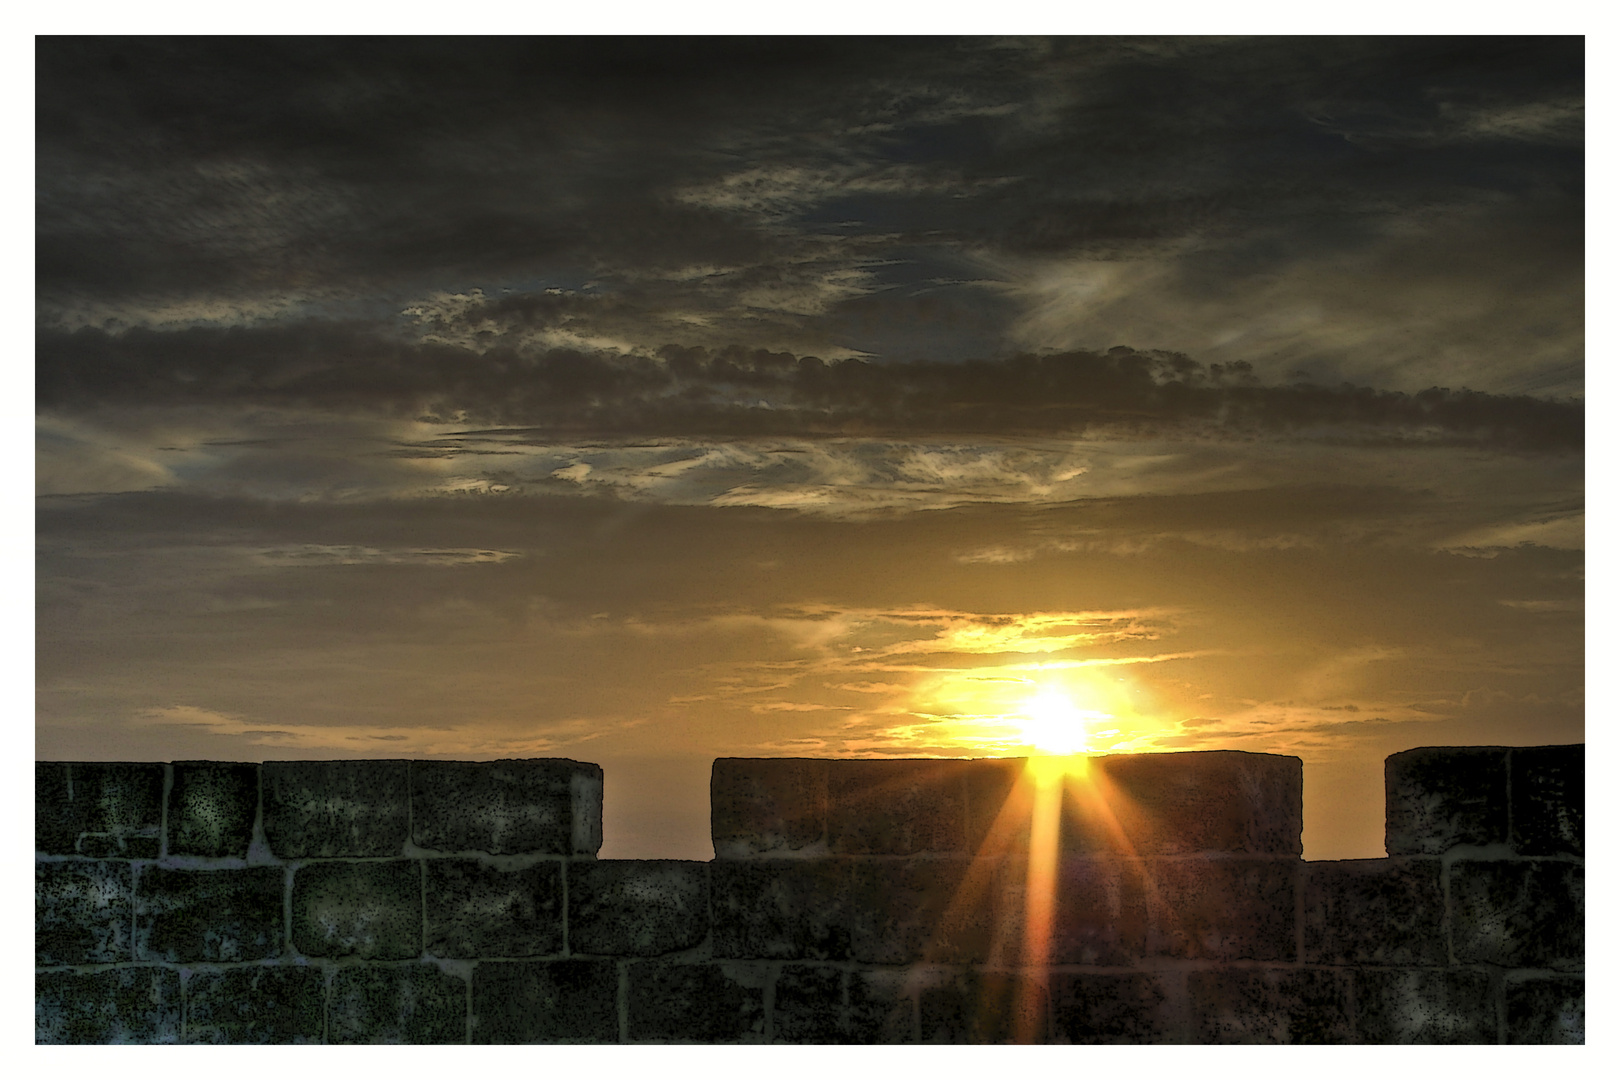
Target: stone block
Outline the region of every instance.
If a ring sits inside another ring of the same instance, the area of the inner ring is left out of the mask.
[[[1156,973],[1122,974],[1054,973],[1051,977],[1052,1010],[1055,1040],[1075,1044],[1160,1044],[1185,1042],[1184,1025],[1175,1006],[1173,975]]]
[[[1047,989],[1035,978],[969,969],[965,972],[937,972],[920,987],[918,1004],[921,1038],[923,1043],[975,1044],[1042,1043],[1047,1041]]]
[[[600,847],[602,774],[599,766],[565,759],[514,759],[485,762],[419,761],[410,763],[413,839],[420,847],[450,852],[478,851],[494,854],[594,855]]]
[[[249,763],[202,762],[174,762],[167,809],[168,855],[245,858],[252,840],[253,827],[258,807],[258,765]]]
[[[849,902],[852,959],[867,963],[895,964],[922,961],[938,963],[986,961],[993,939],[1000,890],[999,859],[961,859],[864,860],[851,863]]]
[[[1360,1043],[1380,1044],[1493,1044],[1497,1042],[1497,1017],[1490,976],[1483,971],[1445,968],[1421,970],[1357,970],[1353,974],[1356,999],[1356,1024]]]
[[[1385,760],[1386,821],[1386,852],[1390,855],[1438,855],[1455,846],[1500,844],[1508,842],[1507,749],[1503,747],[1424,747],[1393,754]]]
[[[1575,863],[1523,860],[1459,860],[1451,866],[1452,953],[1459,964],[1485,963],[1511,967],[1533,967],[1578,971],[1584,964],[1584,867]]]
[[[628,1039],[632,1042],[685,1042],[713,1044],[763,1041],[765,1028],[764,969],[752,970],[745,965],[720,963],[683,964],[655,961],[632,963],[628,970]]]
[[[1448,960],[1444,930],[1445,907],[1438,858],[1390,858],[1305,863],[1305,962],[1315,964],[1363,964],[1397,966],[1444,965]]]
[[[707,939],[709,931],[709,865],[701,862],[670,860],[608,860],[572,862],[568,867],[569,946],[572,953],[633,956],[653,956],[693,948]]]
[[[483,1044],[580,1043],[614,1043],[619,1041],[618,984],[617,961],[610,959],[573,959],[565,960],[481,962],[474,969],[472,982],[473,1042]]]
[[[324,972],[312,966],[266,966],[252,965],[194,972],[186,984],[186,1042],[217,1044],[319,1044],[324,1040],[326,987]]]
[[[340,967],[334,976],[329,1011],[328,1041],[335,1044],[466,1044],[468,1032],[468,982],[429,962],[398,965],[359,964]]]
[[[61,762],[35,762],[35,851],[42,854],[75,855],[78,836],[81,831],[79,810],[70,798],[68,764]]]
[[[760,855],[791,854],[825,844],[828,808],[828,762],[823,760],[718,758],[711,772],[711,834],[717,859],[742,859]]]
[[[1137,856],[1220,853],[1300,855],[1302,851],[1302,762],[1295,757],[1224,750],[1097,757],[1091,759],[1088,771],[1065,785],[1064,850],[1076,853],[1108,851]]]
[[[530,957],[561,953],[564,941],[562,863],[546,862],[519,869],[502,869],[474,859],[424,859],[426,952],[440,958]]]
[[[1584,744],[1510,749],[1512,843],[1519,854],[1539,856],[1584,855]]]
[[[71,861],[36,863],[35,944],[37,966],[128,962],[131,958],[132,868],[128,862]]]
[[[1252,969],[1190,972],[1187,977],[1193,1024],[1193,1041],[1208,1044],[1341,1044],[1353,1041],[1347,984],[1348,973],[1323,969]]]
[[[78,854],[95,858],[130,858],[155,859],[159,856],[165,766],[160,763],[75,763],[36,764],[36,780],[43,766],[46,780],[36,798],[36,849],[49,854]]]
[[[1131,965],[1145,955],[1148,918],[1142,875],[1135,864],[1100,858],[1066,858],[1057,863],[1052,923],[1048,952],[1050,963],[1119,966]]]
[[[67,971],[36,973],[36,1044],[136,1044],[175,1043],[180,1040],[182,1019],[180,976],[173,968],[155,967],[124,967],[91,972]]]
[[[844,972],[838,968],[802,965],[784,965],[776,976],[773,1015],[773,1040],[780,1043],[809,1044],[838,1044],[847,1042],[849,1025],[844,992]]]
[[[146,866],[138,873],[135,889],[135,952],[138,960],[177,962],[224,962],[261,960],[281,955],[284,944],[284,869],[276,866],[213,870],[191,870]]]
[[[717,861],[710,864],[713,920],[712,943],[715,957],[730,959],[847,959],[851,952],[848,860],[800,860]]]
[[[1580,977],[1555,977],[1509,981],[1506,987],[1506,1016],[1507,1042],[1514,1044],[1584,1044],[1584,979]]]
[[[413,859],[372,862],[320,862],[299,867],[294,876],[291,906],[291,934],[293,944],[303,955],[329,957],[355,956],[369,960],[411,959],[421,955],[423,918],[421,868]]]
[[[966,847],[970,853],[984,855],[1028,853],[1034,785],[1027,771],[1027,759],[976,759],[965,763],[963,782],[967,828]]]
[[[911,990],[911,975],[905,970],[868,970],[854,970],[849,974],[847,1026],[844,1042],[863,1045],[916,1043],[916,1002]]]
[[[385,857],[402,855],[409,833],[409,762],[400,760],[266,762],[262,767],[263,827],[267,843],[274,854],[282,858]]]
[[[830,851],[840,854],[908,855],[922,853],[960,854],[966,850],[965,781],[968,762],[952,760],[841,760],[828,762],[828,840]]]
[[[1220,961],[1295,961],[1295,894],[1299,864],[1279,860],[1224,859],[1148,860],[1142,864],[1149,919],[1148,948],[1149,955]]]

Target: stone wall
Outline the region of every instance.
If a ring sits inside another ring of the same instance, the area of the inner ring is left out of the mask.
[[[269,762],[41,763],[36,764],[36,1037],[39,1042],[1352,1042],[1583,1042],[1583,750],[1579,747],[1423,748],[1387,760],[1388,859],[1330,862],[1301,860],[1301,763],[1295,758],[1224,751],[1094,758],[1068,777],[1026,768],[1024,760],[929,761],[718,759],[711,779],[715,861],[601,860],[601,769],[570,760]]]

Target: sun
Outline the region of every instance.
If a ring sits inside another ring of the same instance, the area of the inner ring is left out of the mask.
[[[1084,753],[1089,749],[1089,729],[1113,718],[1112,714],[1080,708],[1062,691],[1051,687],[1042,689],[1024,701],[1016,714],[1007,719],[1019,729],[1024,742],[1045,755],[1065,755]]]

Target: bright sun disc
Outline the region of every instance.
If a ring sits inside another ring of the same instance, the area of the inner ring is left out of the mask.
[[[1065,695],[1057,690],[1044,690],[1028,700],[1014,720],[1028,744],[1047,754],[1064,755],[1085,752],[1088,748],[1088,722],[1113,719],[1110,714],[1080,709]]]

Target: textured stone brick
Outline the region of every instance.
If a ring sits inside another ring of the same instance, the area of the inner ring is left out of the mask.
[[[215,870],[185,870],[146,865],[137,876],[135,892],[135,949],[137,959],[174,962],[219,962],[261,960],[281,955],[284,941],[284,870],[276,866]]]
[[[1394,858],[1305,863],[1305,958],[1307,963],[1398,965],[1443,965],[1448,961],[1443,924],[1445,914],[1439,859]]]
[[[717,859],[741,859],[759,855],[794,853],[825,843],[828,806],[828,761],[808,759],[758,759],[722,758],[715,760],[711,775],[711,834]]]
[[[1352,1041],[1346,973],[1320,969],[1252,969],[1248,970],[1196,971],[1188,974],[1188,991],[1195,1026],[1193,1041],[1205,1043],[1346,1043]]]
[[[717,861],[711,864],[714,956],[731,959],[846,959],[850,953],[849,875],[846,860],[761,860],[757,861]]]
[[[950,760],[844,760],[828,762],[828,843],[833,853],[904,855],[920,853],[960,853],[966,850],[965,779],[967,762]]]
[[[971,962],[987,960],[993,937],[999,879],[999,861],[963,859],[866,860],[851,864],[849,903],[852,959],[868,963]]]
[[[168,855],[245,858],[249,848],[258,805],[258,765],[249,763],[175,762],[167,811]]]
[[[1148,860],[1143,864],[1149,915],[1148,951],[1152,955],[1223,961],[1237,960],[1290,961],[1295,959],[1295,896],[1297,864],[1288,861],[1236,859],[1187,860]]]
[[[1048,955],[1051,963],[1122,966],[1134,963],[1145,954],[1148,917],[1142,877],[1136,866],[1110,859],[1070,858],[1061,860],[1056,867],[1056,893]]]
[[[1556,977],[1510,981],[1506,987],[1506,1018],[1507,1042],[1515,1044],[1584,1044],[1584,979],[1579,977]]]
[[[816,1044],[835,1044],[848,1042],[849,1024],[844,998],[844,972],[837,968],[801,965],[784,965],[778,973],[775,986],[773,1020],[774,1040],[783,1043]]]
[[[569,944],[573,953],[636,956],[652,956],[692,948],[702,943],[709,934],[708,863],[672,860],[609,860],[573,862],[569,867]]]
[[[1026,853],[1029,849],[1033,785],[1027,771],[1028,759],[976,759],[965,763],[964,776],[965,813],[968,832],[966,844],[968,852],[981,855]]]
[[[255,965],[193,972],[186,986],[186,1042],[218,1044],[307,1044],[323,1042],[325,1023],[325,975],[319,968],[307,966],[263,966]]]
[[[565,759],[524,759],[483,762],[413,761],[410,769],[414,843],[424,848],[446,851],[479,851],[495,854],[595,854],[601,843],[601,808],[602,774],[599,766]]]
[[[473,1042],[484,1044],[579,1043],[609,1043],[618,1042],[618,963],[612,959],[487,962],[476,965],[472,979]]]
[[[1508,841],[1507,750],[1502,747],[1425,747],[1390,755],[1385,762],[1386,820],[1386,852],[1390,855],[1438,855],[1457,845],[1489,845]]]
[[[419,863],[407,859],[382,862],[325,862],[308,864],[295,871],[292,893],[291,930],[293,944],[303,955],[333,957],[353,955],[370,960],[409,959],[421,954],[423,914]]]
[[[1038,981],[1027,977],[971,970],[937,976],[920,989],[918,1006],[922,1042],[927,1043],[970,1044],[1037,1043],[1047,1042],[1047,991]]]
[[[689,964],[648,961],[630,964],[628,994],[629,1041],[690,1042],[709,1044],[763,1041],[765,1026],[763,971],[751,971],[744,965],[717,963]]]
[[[1358,1036],[1361,1042],[1380,1044],[1493,1044],[1497,1042],[1497,1016],[1488,974],[1479,971],[1452,969],[1406,970],[1374,970],[1358,970],[1354,974]]]
[[[408,761],[398,760],[266,762],[262,767],[263,797],[263,827],[267,843],[274,854],[282,858],[383,857],[402,855],[409,832]]]
[[[331,988],[328,1039],[331,1043],[412,1044],[450,1044],[467,1042],[467,982],[428,962],[399,965],[355,965],[338,968]]]
[[[561,863],[549,862],[507,871],[473,859],[425,859],[426,952],[441,958],[528,957],[560,953],[563,947],[563,892]]]
[[[1176,753],[1108,756],[1092,759],[1087,772],[1065,787],[1064,850],[1077,853],[1109,851],[1142,856],[1212,852],[1299,855],[1302,851],[1302,763],[1298,758],[1236,751],[1200,751]]]
[[[863,1045],[913,1043],[917,1041],[915,1000],[911,992],[911,977],[906,970],[857,970],[849,974],[846,1042]]]
[[[79,808],[74,805],[70,797],[68,764],[60,762],[35,762],[35,848],[38,853],[68,855],[75,853],[77,840],[81,830]]]
[[[1168,974],[1108,974],[1054,973],[1051,978],[1052,1012],[1056,1039],[1073,1044],[1156,1044],[1185,1042],[1183,1027],[1175,1008]]]
[[[1509,752],[1511,779],[1511,830],[1514,849],[1522,855],[1584,855],[1584,744],[1513,749]]]
[[[131,959],[132,867],[128,862],[73,861],[36,863],[35,944],[37,966],[126,962]]]
[[[1518,860],[1460,860],[1451,866],[1452,946],[1458,963],[1486,963],[1512,967],[1536,967],[1572,970],[1584,966],[1584,867],[1564,862]]]
[[[51,854],[78,854],[98,858],[130,858],[153,859],[159,857],[164,769],[161,763],[75,763],[61,764],[64,774],[47,767],[46,783],[36,804],[37,848]]]
[[[131,1044],[174,1043],[180,1040],[182,1018],[180,977],[176,970],[160,967],[124,967],[93,972],[59,971],[36,973],[36,1044]]]

